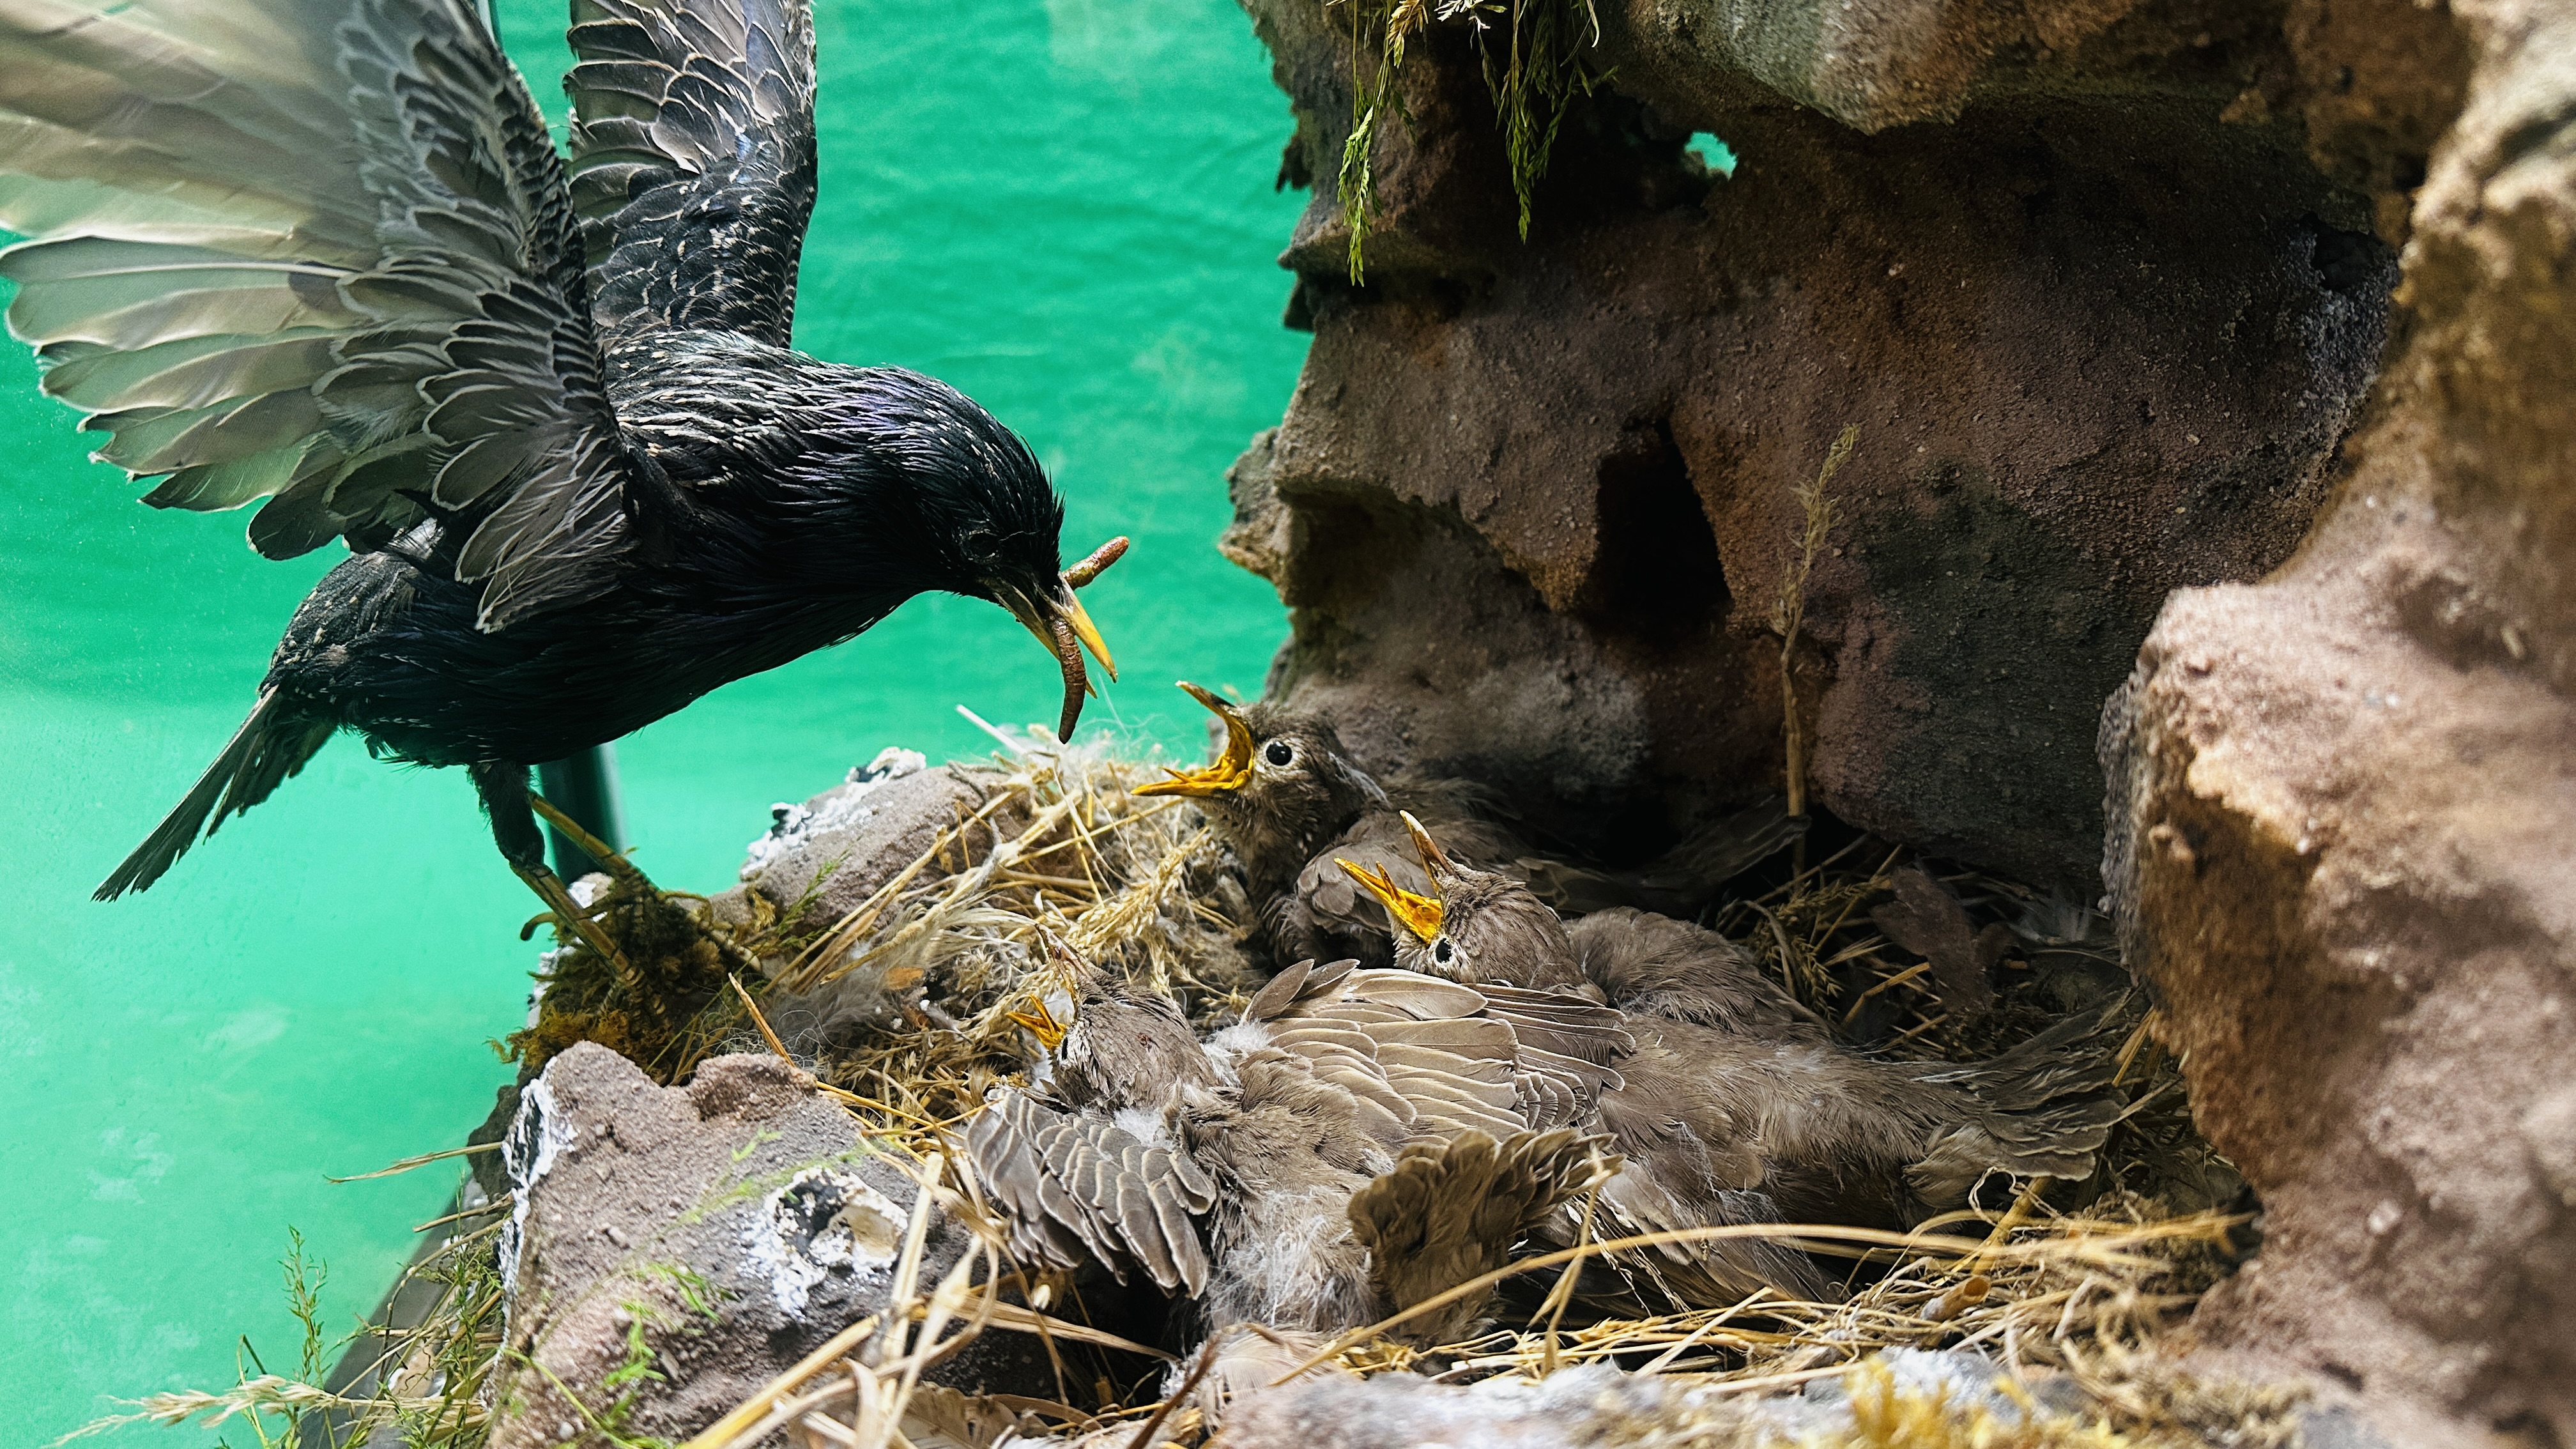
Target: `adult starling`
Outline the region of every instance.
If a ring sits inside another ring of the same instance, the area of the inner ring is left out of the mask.
[[[1365,1325],[1497,1267],[1530,1231],[1616,1164],[1586,1125],[1632,1044],[1609,1011],[1581,1000],[1502,987],[1476,990],[1411,972],[1361,970],[1348,961],[1294,964],[1255,996],[1241,1022],[1199,1042],[1171,1003],[1093,982],[1035,1089],[1000,1091],[969,1127],[969,1147],[989,1194],[1008,1216],[1016,1255],[1061,1268],[1090,1260],[1193,1296],[1203,1330],[1243,1323],[1325,1334]],[[1440,1343],[1464,1334],[1485,1303],[1470,1297],[1405,1326],[1415,1342]]]
[[[1629,1087],[1602,1100],[1605,1119],[1631,1094],[1649,1094],[1648,1110],[1700,1127],[1702,1137],[1734,1144],[1735,1185],[1765,1191],[1792,1220],[1896,1228],[1963,1203],[1987,1174],[2087,1178],[2122,1104],[2109,1089],[2116,1066],[2104,1030],[2126,1003],[2071,1018],[1992,1060],[1967,1064],[1866,1058],[1834,1041],[1818,1018],[1759,997],[1731,1008],[1703,987],[1687,994],[1708,1007],[1671,1016],[1624,1014],[1640,1052],[1621,1064]],[[1355,867],[1350,873],[1382,900],[1407,933],[1397,964],[1484,989],[1496,984],[1543,988],[1587,984],[1582,962],[1614,980],[1636,964],[1613,962],[1621,943],[1604,935],[1581,952],[1556,914],[1519,883],[1454,861],[1417,821],[1407,821],[1434,894],[1418,895]],[[1687,981],[1688,961],[1672,953],[1676,938],[1634,917],[1617,923],[1638,936],[1642,951],[1662,954],[1655,976]],[[1732,951],[1706,958],[1717,980],[1743,982]],[[1684,1076],[1672,1083],[1643,1069],[1659,1050]]]
[[[1136,794],[1192,796],[1244,869],[1246,890],[1260,915],[1255,930],[1276,961],[1349,956],[1379,968],[1392,962],[1397,944],[1383,910],[1334,864],[1346,858],[1418,892],[1428,889],[1401,819],[1404,810],[1432,823],[1455,854],[1527,883],[1540,897],[1569,912],[1628,905],[1694,906],[1721,882],[1789,841],[1805,826],[1770,801],[1702,827],[1656,862],[1637,870],[1609,871],[1540,851],[1524,837],[1501,793],[1458,779],[1398,777],[1382,783],[1350,757],[1329,717],[1266,700],[1240,707],[1185,681],[1182,687],[1223,722],[1227,742],[1214,762],[1138,788]]]
[[[659,719],[717,686],[859,634],[918,592],[944,590],[997,601],[1047,644],[1062,676],[1067,735],[1088,685],[1080,648],[1110,659],[1072,591],[1124,544],[1066,571],[1057,552],[1062,506],[1026,445],[961,393],[913,372],[825,363],[789,349],[796,265],[815,190],[813,27],[804,0],[573,0],[570,164],[470,0],[0,0],[0,223],[33,238],[0,256],[18,291],[7,320],[46,365],[43,386],[113,438],[96,455],[157,484],[145,502],[206,511],[267,499],[249,528],[256,549],[282,559],[343,538],[353,555],[327,573],[292,617],[247,720],[185,798],[98,890],[101,899],[150,886],[201,832],[262,800],[339,729],[357,731],[380,757],[469,770],[504,856],[563,916],[578,914],[544,864],[526,772]]]

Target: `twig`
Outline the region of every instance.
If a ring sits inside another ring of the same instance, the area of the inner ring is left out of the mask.
[[[1213,1363],[1223,1334],[1222,1330],[1217,1334],[1211,1335],[1199,1354],[1196,1362],[1181,1384],[1161,1404],[1129,1443],[1128,1449],[1146,1449],[1153,1441],[1153,1436],[1177,1405],[1192,1393]]]
[[[499,1141],[446,1149],[399,1160],[381,1169],[348,1177],[326,1177],[326,1181],[337,1184],[374,1179],[403,1173],[439,1160],[500,1150],[503,1144]]]

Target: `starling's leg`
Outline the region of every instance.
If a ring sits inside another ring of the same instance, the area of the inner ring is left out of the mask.
[[[622,853],[614,850],[569,815],[539,794],[529,791],[527,798],[530,808],[575,846],[599,864],[604,872],[630,887],[650,891],[655,890],[648,878],[628,861]]]
[[[532,793],[528,796],[531,807],[578,849],[591,856],[602,868],[643,899],[660,899],[668,903],[672,898],[653,884],[642,871],[543,796]],[[713,944],[730,969],[739,972],[758,970],[757,961],[724,932],[699,926],[698,933]]]
[[[545,863],[544,839],[533,815],[526,767],[497,762],[480,762],[468,768],[488,815],[499,850],[518,875],[566,928],[578,935],[613,968],[619,978],[631,988],[636,984],[632,968],[617,948],[570,895],[565,885]]]

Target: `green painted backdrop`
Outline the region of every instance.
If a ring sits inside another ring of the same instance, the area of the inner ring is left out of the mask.
[[[268,564],[246,550],[242,516],[156,513],[98,464],[14,345],[0,352],[0,977],[0,1278],[14,1288],[0,1322],[0,1446],[45,1443],[126,1395],[231,1381],[239,1333],[276,1363],[293,1355],[275,1264],[293,1224],[331,1267],[328,1308],[341,1326],[365,1311],[454,1182],[440,1169],[341,1187],[323,1181],[458,1140],[507,1073],[484,1043],[520,1024],[531,952],[514,938],[533,904],[496,860],[461,777],[375,766],[347,739],[139,899],[95,906],[87,892],[180,794],[238,721],[284,618],[330,557]],[[909,364],[956,383],[1026,434],[1069,498],[1068,553],[1124,530],[1138,546],[1087,598],[1127,672],[1087,720],[1194,754],[1203,735],[1175,677],[1256,690],[1284,624],[1267,586],[1226,566],[1210,545],[1228,515],[1221,472],[1248,436],[1283,410],[1305,342],[1276,324],[1289,284],[1271,262],[1302,199],[1272,189],[1288,117],[1245,20],[1228,0],[821,0],[823,196],[805,252],[797,343],[824,358]],[[774,800],[803,798],[892,742],[943,755],[982,752],[956,703],[998,720],[1052,719],[1055,670],[1015,623],[987,605],[932,597],[854,643],[718,692],[620,747],[639,861],[669,885],[724,886]],[[502,0],[504,39],[559,120],[560,8],[543,0]],[[208,1433],[141,1428],[115,1443],[205,1443]]]

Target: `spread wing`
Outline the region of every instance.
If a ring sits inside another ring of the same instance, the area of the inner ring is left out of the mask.
[[[1369,1279],[1380,1301],[1393,1310],[1411,1307],[1503,1265],[1531,1227],[1617,1170],[1617,1159],[1597,1152],[1601,1140],[1568,1128],[1542,1133],[1522,1133],[1500,1143],[1480,1132],[1464,1132],[1445,1142],[1419,1142],[1404,1147],[1394,1167],[1354,1193],[1346,1209],[1354,1236],[1369,1252]],[[1410,1340],[1434,1345],[1465,1337],[1490,1296],[1478,1293],[1404,1330]]]
[[[731,330],[784,347],[789,341],[798,261],[816,190],[814,31],[807,0],[575,0],[569,40],[578,62],[565,81],[576,111],[571,133],[572,196],[588,255],[593,316],[611,336],[667,328]]]
[[[1316,1075],[1349,1091],[1383,1140],[1396,1143],[1449,1140],[1473,1130],[1499,1141],[1584,1120],[1604,1093],[1620,1085],[1614,1062],[1636,1048],[1615,1011],[1570,997],[1504,988],[1468,987],[1407,970],[1360,970],[1346,961],[1319,968],[1301,962],[1266,986],[1247,1010],[1247,1019],[1267,1026],[1268,1043],[1303,1058]]]
[[[338,535],[362,552],[431,517],[453,524],[457,577],[485,584],[479,623],[488,630],[608,588],[626,533],[624,452],[603,392],[560,165],[523,83],[465,0],[288,0],[230,6],[171,0],[0,0],[0,223],[33,238],[0,254],[0,272],[18,284],[10,330],[38,347],[46,391],[87,413],[83,428],[113,434],[97,456],[157,485],[147,503],[213,511],[269,498],[249,530],[255,547],[272,558],[298,555]]]
[[[1056,1111],[1022,1092],[1001,1093],[968,1125],[968,1148],[982,1182],[1008,1218],[1012,1253],[1023,1259],[1062,1269],[1097,1260],[1125,1283],[1131,1270],[1141,1269],[1165,1290],[1198,1294],[1207,1282],[1209,1263],[1193,1219],[1214,1205],[1214,1183],[1188,1158],[1144,1143],[1106,1120]]]

